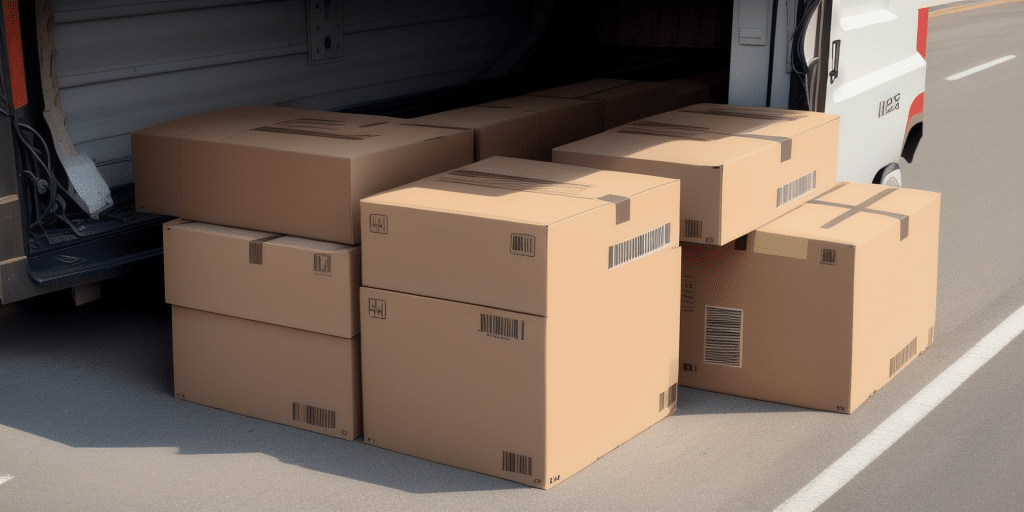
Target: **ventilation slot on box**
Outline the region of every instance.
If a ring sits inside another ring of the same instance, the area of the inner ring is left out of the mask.
[[[479,331],[491,335],[508,339],[512,339],[525,340],[525,321],[521,320],[486,314],[480,314],[480,327]]]
[[[740,309],[736,309],[706,306],[704,363],[741,368],[742,318],[744,312]]]
[[[782,206],[801,196],[808,193],[814,189],[816,184],[816,170],[782,186],[777,188],[777,208]]]
[[[696,220],[684,220],[684,238],[700,238],[702,235],[702,221]]]
[[[319,427],[333,429],[336,425],[336,415],[335,411],[297,403],[293,403],[293,420]]]
[[[675,403],[677,399],[677,393],[678,385],[673,383],[667,391],[660,393],[659,398],[659,412],[663,411],[667,407],[671,407],[673,403]]]
[[[917,338],[915,337],[910,343],[894,356],[890,360],[889,378],[890,378],[917,354]]]
[[[515,473],[526,475],[532,475],[532,457],[520,455],[505,451],[503,455],[502,469],[505,471]]]
[[[656,251],[670,244],[671,236],[671,222],[661,227],[627,241],[608,247],[608,269],[614,268],[633,260]]]

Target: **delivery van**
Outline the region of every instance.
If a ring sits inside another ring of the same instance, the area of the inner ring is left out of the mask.
[[[387,2],[356,0],[59,0],[39,2],[4,1],[0,143],[0,305],[50,292],[72,289],[76,304],[98,297],[100,281],[158,262],[162,252],[161,226],[169,217],[135,211],[131,133],[149,126],[208,111],[246,105],[267,105],[412,118],[597,78],[670,82],[697,101],[827,112],[841,116],[837,180],[901,185],[900,161],[911,161],[923,132],[928,6],[944,2],[875,0],[586,0],[407,0]]]

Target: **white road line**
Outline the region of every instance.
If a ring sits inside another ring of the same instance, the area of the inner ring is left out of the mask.
[[[960,79],[975,73],[989,68],[1002,63],[1006,62],[1015,58],[1015,55],[1008,55],[980,65],[950,76],[945,78],[948,81],[952,81]]]
[[[0,475],[0,485],[1,485],[14,478],[13,475]]]
[[[774,510],[777,512],[809,512],[816,509],[880,455],[963,383],[969,377],[1010,342],[1024,331],[1024,305],[1007,318],[863,439],[807,485]]]

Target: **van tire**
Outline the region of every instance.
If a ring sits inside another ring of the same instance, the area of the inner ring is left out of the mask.
[[[893,162],[884,167],[878,171],[872,183],[885,185],[898,188],[902,188],[902,173],[899,163]]]

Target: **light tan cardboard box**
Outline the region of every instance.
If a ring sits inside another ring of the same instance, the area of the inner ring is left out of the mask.
[[[164,224],[163,236],[166,302],[170,304],[351,339],[358,334],[357,300],[360,283],[359,247],[177,219]]]
[[[539,160],[551,161],[551,150],[555,147],[596,134],[600,131],[597,113],[597,103],[592,101],[549,97],[523,95],[481,104],[477,107],[484,108],[506,109],[517,112],[533,112],[540,115],[541,154]]]
[[[361,403],[359,337],[342,338],[176,306],[172,306],[173,367],[175,396],[187,401],[352,441],[362,434],[362,407]]]
[[[668,415],[675,409],[678,371],[678,324],[670,325],[678,316],[678,275],[670,267],[678,263],[679,248],[675,247],[653,253],[609,272],[604,291],[596,293],[584,282],[584,271],[568,276],[582,288],[576,297],[562,297],[558,313],[544,317],[464,303],[370,288],[361,288],[364,442],[408,455],[545,489],[560,483]]]
[[[681,180],[681,240],[687,242],[723,245],[785,214],[835,183],[836,174],[839,116],[822,113],[702,104],[691,108],[706,107],[706,112],[679,110],[655,116],[557,148],[552,152],[554,162],[676,178]]]
[[[676,89],[674,85],[664,83],[608,79],[596,79],[530,93],[531,96],[554,97],[587,100],[597,102],[600,130],[607,130],[649,116],[669,111],[674,107],[676,99]]]
[[[580,296],[609,295],[610,281],[625,267],[638,264],[658,251],[677,245],[678,180],[503,157],[494,157],[365,198],[362,202],[362,243],[363,286],[469,303],[547,317],[577,312]]]
[[[451,169],[472,161],[472,135],[469,131],[399,125],[381,117],[269,107],[240,107],[179,119],[132,133],[137,211],[170,215],[205,222],[348,244],[358,244],[358,201],[363,197],[414,180]]]
[[[899,373],[909,361],[932,344],[936,312],[938,240],[940,193],[856,183],[839,183],[835,188],[767,225],[723,247],[683,243],[680,385],[826,411],[850,413]]]
[[[529,111],[516,111],[475,107],[467,107],[419,117],[402,122],[409,125],[472,130],[474,137],[474,162],[493,156],[503,156],[530,159],[542,159],[541,138],[541,119],[537,113]]]

